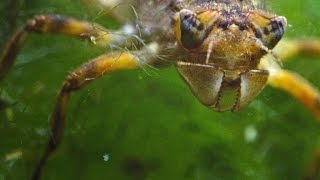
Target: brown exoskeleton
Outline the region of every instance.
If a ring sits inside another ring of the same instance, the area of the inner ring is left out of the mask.
[[[287,23],[284,17],[265,12],[261,8],[262,4],[258,4],[248,0],[188,0],[184,1],[178,0],[150,0],[146,1],[136,0],[124,0],[124,2],[113,1],[107,5],[128,13],[126,18],[118,17],[121,13],[114,14],[119,20],[131,20],[124,29],[114,32],[107,30],[99,25],[70,18],[56,15],[41,15],[31,19],[23,29],[15,34],[7,46],[1,58],[0,71],[0,79],[4,77],[13,63],[21,45],[29,32],[44,33],[58,33],[86,39],[100,46],[106,46],[113,44],[125,47],[131,51],[117,51],[97,57],[72,72],[66,79],[58,95],[51,119],[52,123],[51,128],[52,133],[46,151],[42,157],[33,175],[33,179],[39,179],[41,171],[47,159],[56,149],[62,138],[69,99],[71,92],[78,90],[99,77],[118,70],[138,68],[147,65],[161,67],[170,64],[175,65],[181,75],[188,84],[195,95],[203,104],[217,111],[237,111],[247,105],[251,100],[255,98],[267,83],[284,90],[291,94],[304,104],[316,117],[320,120],[319,95],[318,91],[296,74],[280,68],[280,60],[291,54],[304,53],[320,53],[320,43],[316,41],[309,42],[303,41],[285,41],[274,49],[280,40],[285,30]],[[282,52],[283,48],[287,48],[287,53]],[[119,4],[132,4],[129,6],[123,6]]]
[[[176,64],[178,70],[184,78],[200,101],[217,111],[223,111],[227,110],[236,111],[248,104],[262,89],[265,86],[268,79],[269,73],[266,69],[260,69],[258,66],[262,57],[271,51],[281,38],[287,25],[285,18],[266,13],[256,10],[250,10],[248,6],[234,5],[225,7],[225,4],[220,4],[214,5],[215,2],[209,2],[202,7],[189,10],[183,9],[176,15],[175,24],[176,37],[184,50],[180,55],[179,60]]]

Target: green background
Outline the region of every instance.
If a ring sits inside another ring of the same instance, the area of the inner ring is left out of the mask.
[[[123,71],[103,77],[72,96],[68,117],[68,122],[63,142],[57,152],[49,160],[43,174],[43,179],[49,180],[64,179],[94,180],[107,179],[117,180],[128,179],[148,179],[153,180],[172,179],[176,180],[187,179],[301,179],[309,163],[316,148],[320,147],[320,127],[311,114],[292,98],[284,92],[268,87],[247,107],[240,112],[234,113],[227,112],[223,113],[215,112],[201,105],[181,79],[175,69],[172,67],[164,70],[153,70],[155,69]],[[72,70],[87,60],[105,52],[105,50],[73,38],[63,36],[31,34],[27,40],[13,67],[7,77],[0,85],[1,110],[0,115],[0,180],[17,179],[28,179],[46,144],[49,118],[56,95],[66,75]],[[0,48],[12,30],[23,25],[30,18],[37,14],[62,14],[88,20],[96,19],[99,9],[85,5],[82,1],[66,0],[41,0],[13,1],[5,0],[0,2]],[[272,11],[287,17],[289,26],[286,36],[291,38],[304,37],[320,37],[320,2],[316,0],[274,0],[268,2]],[[320,58],[308,58],[298,57],[285,64],[285,68],[296,71],[320,88],[319,63]],[[108,17],[101,17],[97,21],[111,29],[121,26]],[[251,141],[246,140],[245,133],[251,130],[257,131],[257,137]],[[110,160],[104,161],[103,156],[107,154]],[[13,153],[18,156],[9,158]]]

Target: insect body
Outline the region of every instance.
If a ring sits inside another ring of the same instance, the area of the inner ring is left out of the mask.
[[[93,59],[71,72],[66,79],[57,97],[51,119],[51,134],[46,151],[41,158],[33,176],[34,180],[39,179],[44,164],[61,142],[70,94],[82,88],[99,77],[118,70],[139,68],[148,65],[160,67],[170,64],[175,66],[194,94],[203,104],[217,111],[237,111],[245,106],[256,97],[267,83],[286,91],[295,97],[311,111],[320,120],[319,95],[318,91],[296,74],[280,68],[278,60],[285,56],[274,48],[283,36],[287,23],[284,17],[265,12],[259,8],[264,6],[262,1],[258,2],[247,0],[154,0],[143,1],[139,0],[116,1],[101,2],[124,12],[113,14],[118,20],[124,22],[126,28],[115,31],[108,30],[96,24],[58,15],[40,15],[30,20],[22,30],[16,33],[9,42],[0,60],[0,79],[4,78],[12,65],[25,38],[29,32],[62,34],[88,40],[99,46],[110,47],[123,47],[122,49],[105,54]],[[320,52],[320,41],[314,41],[310,42],[302,41],[281,44],[278,49],[294,44],[294,48],[288,49],[288,53],[295,54],[300,53],[306,55]]]
[[[181,57],[181,61],[176,64],[179,71],[201,102],[210,107],[219,111],[230,110],[235,111],[248,104],[261,90],[266,84],[268,77],[268,71],[258,68],[261,58],[273,48],[282,37],[286,24],[286,19],[280,16],[276,16],[255,10],[249,9],[235,5],[226,8],[225,4],[211,5],[214,1],[210,3],[201,5],[199,9],[189,10],[182,9],[176,17],[175,22],[176,35],[180,44],[184,49],[186,56]]]

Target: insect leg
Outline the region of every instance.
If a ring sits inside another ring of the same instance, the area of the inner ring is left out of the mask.
[[[125,70],[138,68],[146,63],[151,64],[156,61],[157,58],[156,53],[158,53],[158,46],[152,44],[147,47],[139,51],[114,52],[100,56],[84,64],[70,73],[65,80],[61,89],[56,99],[56,103],[51,117],[51,132],[46,150],[40,159],[39,163],[36,168],[33,174],[32,180],[38,180],[40,177],[42,169],[50,155],[56,150],[62,139],[65,123],[65,119],[67,114],[68,104],[70,97],[71,93],[81,89],[91,82],[100,77],[107,74],[120,70]],[[145,58],[149,62],[142,62]]]
[[[310,40],[312,39],[306,40],[296,40],[282,39],[278,44],[273,50],[274,53],[283,61],[285,61],[292,57],[299,56],[316,57],[320,57],[320,40]]]
[[[282,90],[286,92],[294,97],[301,103],[320,121],[320,94],[318,90],[314,87],[306,80],[302,77],[296,73],[288,70],[281,69],[277,69],[276,72],[271,73],[267,83],[274,87]]]
[[[122,53],[113,53],[100,56],[96,58],[81,66],[69,74],[64,83],[57,97],[56,102],[51,118],[51,132],[48,143],[47,148],[45,152],[41,158],[39,163],[33,175],[33,180],[36,180],[40,178],[41,171],[45,163],[48,158],[56,149],[60,143],[62,138],[65,123],[65,119],[67,112],[67,108],[70,96],[71,93],[82,88],[89,83],[105,74],[124,69],[133,69],[139,67],[137,57],[128,52]]]
[[[319,90],[298,74],[294,72],[287,70],[281,69],[278,64],[275,63],[270,56],[265,56],[261,61],[260,68],[269,70],[270,74],[268,81],[268,84],[274,87],[282,90],[286,92],[294,97],[308,109],[316,118],[320,123],[320,94]],[[284,40],[279,42],[279,43],[273,50],[276,56],[284,62],[292,57],[299,56],[320,57],[320,40]],[[305,171],[304,178],[302,179],[315,179],[319,173],[320,167],[320,150],[319,146],[313,154],[311,159]]]
[[[3,79],[13,64],[15,59],[27,36],[29,32],[42,33],[48,33],[61,34],[76,37],[93,42],[94,44],[102,46],[108,46],[108,44],[113,42],[118,43],[125,41],[125,36],[116,35],[113,33],[109,33],[106,29],[101,26],[97,24],[84,21],[77,20],[72,18],[55,15],[39,15],[28,21],[28,23],[19,31],[13,35],[6,45],[2,54],[0,58],[0,80]]]
[[[305,173],[303,179],[306,180],[310,180],[317,179],[318,175],[319,175],[320,167],[320,146],[318,145],[312,154],[312,158],[311,158],[305,171]]]
[[[285,70],[281,70],[276,68],[275,76],[272,76],[269,80],[270,85],[282,89],[292,95],[296,98],[303,104],[315,115],[318,120],[320,120],[320,94],[318,90],[308,82],[299,75],[295,73]],[[292,57],[301,56],[320,58],[320,40],[290,40],[286,39],[281,41],[280,41],[278,45],[272,50],[282,61],[286,61]],[[307,180],[316,179],[319,174],[320,168],[320,147],[318,146],[312,155],[305,171],[303,179]]]

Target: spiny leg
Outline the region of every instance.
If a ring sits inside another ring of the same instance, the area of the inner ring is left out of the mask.
[[[4,49],[3,53],[0,58],[0,79],[1,81],[8,72],[13,64],[15,59],[27,36],[29,32],[44,33],[50,33],[61,34],[76,37],[83,39],[87,39],[92,42],[98,45],[103,46],[108,46],[109,43],[115,42],[120,43],[126,39],[124,36],[118,35],[113,34],[108,32],[105,28],[97,24],[91,23],[57,15],[39,15],[28,21],[28,23],[19,31],[13,35],[6,45]]]
[[[45,152],[42,156],[34,172],[32,179],[37,180],[40,178],[41,171],[50,155],[54,152],[60,143],[62,138],[65,123],[65,119],[67,112],[68,104],[71,93],[82,88],[89,83],[98,78],[104,75],[118,70],[127,69],[133,69],[139,67],[138,61],[138,57],[128,52],[124,52],[122,53],[118,52],[116,53],[112,53],[100,56],[96,58],[81,66],[72,72],[70,74],[66,79],[57,97],[56,102],[51,118],[51,132],[48,144]]]

